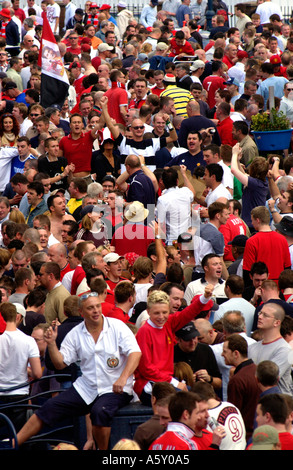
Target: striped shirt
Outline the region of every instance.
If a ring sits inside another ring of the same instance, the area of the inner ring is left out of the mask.
[[[194,102],[194,98],[192,94],[188,91],[175,85],[168,85],[166,89],[161,93],[160,97],[167,96],[173,99],[174,101],[174,105],[176,112],[177,115],[181,115],[185,118],[189,117],[188,116],[186,111],[186,107],[189,101],[193,100]]]

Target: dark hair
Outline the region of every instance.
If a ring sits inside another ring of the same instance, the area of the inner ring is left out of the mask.
[[[258,275],[264,274],[268,274],[268,269],[267,265],[263,262],[259,261],[252,264],[250,271],[251,276],[253,276],[255,274],[260,274]]]
[[[222,166],[216,163],[211,163],[206,166],[206,170],[208,171],[210,176],[215,176],[216,182],[221,182],[223,177],[224,170],[223,170]]]
[[[169,405],[169,411],[171,418],[172,422],[180,422],[180,420],[184,411],[187,410],[190,415],[196,407],[198,402],[201,401],[199,396],[193,392],[180,391],[173,395],[170,400]]]
[[[38,181],[33,181],[29,183],[27,187],[28,189],[36,191],[37,195],[39,196],[44,194],[44,187],[42,183]]]
[[[288,407],[286,402],[282,394],[277,393],[273,394],[269,394],[264,396],[260,399],[258,403],[263,415],[269,413],[275,423],[281,424],[285,424],[288,416]]]
[[[241,295],[244,291],[244,283],[243,278],[235,274],[231,274],[227,279],[225,285],[230,288],[231,292],[236,295]]]

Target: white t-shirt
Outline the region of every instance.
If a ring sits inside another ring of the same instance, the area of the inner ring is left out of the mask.
[[[0,388],[6,388],[16,386],[24,383],[28,381],[27,369],[30,358],[39,357],[39,350],[36,341],[31,337],[17,329],[14,331],[5,331],[0,337]],[[15,395],[17,394],[24,395],[29,393],[29,385],[20,389],[17,389],[10,392],[5,392],[5,395]]]
[[[57,20],[58,19],[60,18],[60,11],[61,13],[60,6],[56,3],[52,4],[54,5],[48,4],[47,7],[47,17],[52,30],[54,34],[59,34],[59,24],[55,32],[55,28]]]

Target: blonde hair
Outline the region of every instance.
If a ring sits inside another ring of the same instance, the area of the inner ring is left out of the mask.
[[[141,450],[140,446],[134,441],[129,439],[122,439],[116,443],[112,449],[113,450]]]
[[[156,290],[152,292],[151,292],[147,299],[147,309],[149,309],[154,305],[159,303],[164,304],[168,304],[168,306],[170,301],[169,299],[169,295],[162,291]]]
[[[23,214],[23,213],[16,209],[12,209],[9,215],[9,220],[10,220],[16,223],[25,223],[25,218]]]

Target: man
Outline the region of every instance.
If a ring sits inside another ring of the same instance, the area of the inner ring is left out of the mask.
[[[286,82],[284,86],[284,95],[281,99],[281,101],[279,111],[284,113],[290,121],[292,124],[293,120],[293,111],[292,96],[293,88],[291,80],[290,82]]]
[[[271,228],[275,230],[276,224],[279,224],[284,216],[289,217],[293,217],[293,192],[291,188],[290,190],[290,185],[287,186],[287,190],[280,189],[282,190],[280,191],[278,186],[272,178],[269,178],[269,185],[271,197],[268,201],[268,207],[271,213],[273,219],[271,224]],[[278,181],[281,182],[282,180]]]
[[[6,51],[12,56],[17,56],[20,51],[20,35],[18,25],[12,20],[10,8],[3,8],[0,12],[0,20],[2,25],[5,29]]]
[[[128,138],[122,135],[117,125],[114,125],[110,117],[108,110],[108,97],[104,95],[101,100],[102,114],[107,126],[116,142],[121,155],[121,163],[124,163],[126,156],[131,154],[144,156],[145,160],[145,163],[149,170],[155,170],[155,152],[169,143],[177,141],[177,135],[176,131],[171,123],[168,115],[164,115],[164,119],[166,123],[169,133],[167,137],[144,139],[144,131],[145,127],[143,122],[139,119],[134,119],[131,124],[132,138]]]
[[[147,81],[146,79],[142,77],[143,78],[138,78],[135,80],[133,88],[135,96],[129,103],[129,109],[133,108],[138,109],[140,109],[145,103],[146,98],[147,94]]]
[[[123,281],[118,282],[118,283],[114,289],[115,306],[106,313],[105,316],[113,318],[116,318],[125,323],[128,323],[129,321],[132,309],[136,301],[136,296],[135,285],[127,280]]]
[[[17,270],[15,274],[15,290],[13,294],[9,298],[9,302],[14,303],[18,303],[24,306],[24,298],[34,289],[36,282],[36,277],[32,269],[24,267]]]
[[[18,137],[16,146],[17,144],[18,155],[13,158],[11,162],[11,169],[10,178],[11,178],[17,173],[24,173],[25,162],[30,159],[35,159],[36,157],[31,153],[32,151],[30,143],[28,138],[24,136],[20,137]],[[33,149],[34,155],[35,153]]]
[[[212,109],[215,105],[215,94],[218,89],[224,89],[226,85],[225,84],[225,78],[223,77],[223,73],[222,62],[218,61],[212,61],[212,74],[204,78],[202,83],[203,87],[207,92],[207,102],[210,109]]]
[[[232,43],[230,43],[226,46],[225,51],[225,53],[223,59],[223,63],[228,66],[228,70],[233,66],[234,66],[238,59],[237,58],[237,52],[238,50],[236,45]]]
[[[233,195],[234,183],[234,179],[231,173],[229,166],[223,161],[220,150],[219,146],[214,144],[210,144],[205,146],[203,150],[204,160],[206,165],[215,164],[215,163],[221,166],[223,170],[223,174],[222,183],[225,188]]]
[[[203,178],[208,192],[207,192],[204,203],[207,207],[216,202],[221,202],[225,204],[233,197],[230,190],[234,188],[228,188],[223,184],[224,170],[223,166],[218,163],[211,163],[206,166],[205,171]],[[230,183],[231,186],[231,180]]]
[[[118,177],[116,183],[119,189],[126,194],[125,198],[128,203],[137,201],[143,204],[145,208],[149,207],[152,211],[154,209],[155,199],[155,190],[149,168],[144,164],[142,164],[140,159],[138,156],[130,154],[125,160],[125,165],[126,171]]]
[[[194,435],[194,429],[198,407],[199,397],[192,392],[187,392],[181,391],[171,397],[169,404],[169,409],[171,420],[167,426],[167,430],[151,444],[149,450],[161,451],[164,450],[198,450],[197,446],[192,439]]]
[[[264,280],[268,279],[268,268],[264,262],[255,262],[251,267],[250,274],[249,272],[250,281],[249,285],[245,285],[245,289],[243,293],[243,297],[251,303],[255,307],[259,305],[261,300],[261,293],[260,289],[261,285]]]
[[[119,282],[126,279],[122,276],[122,256],[116,253],[112,252],[104,256],[104,262],[107,263],[107,274],[106,281],[110,289],[113,291]]]
[[[34,339],[19,330],[16,323],[17,313],[16,306],[8,302],[1,303],[1,315],[6,323],[5,331],[0,335],[0,348],[3,359],[0,366],[0,381],[2,389],[16,385],[26,384],[28,381],[28,366],[30,367],[31,377],[37,379],[42,376],[42,371],[38,347]],[[21,409],[13,407],[4,412],[12,421],[18,432],[26,421],[26,407],[23,412]],[[9,404],[9,402],[15,401],[15,392],[1,392],[0,397],[1,407],[5,403]],[[17,390],[18,398],[29,398],[29,385]]]
[[[256,13],[260,15],[260,23],[261,25],[266,24],[270,22],[270,16],[274,14],[278,14],[281,20],[283,17],[280,8],[278,4],[276,4],[270,0],[265,0],[263,3],[258,5],[256,11]]]
[[[44,145],[46,152],[44,156],[39,157],[38,162],[38,171],[41,173],[45,173],[50,176],[51,192],[62,187],[64,190],[68,189],[68,183],[67,179],[70,174],[74,172],[75,168],[74,164],[68,165],[67,159],[65,157],[59,156],[59,145],[58,140],[52,137],[50,137],[45,140]]]
[[[180,146],[186,148],[187,144],[187,136],[190,131],[199,131],[206,130],[207,133],[210,130],[215,131],[212,137],[212,143],[220,146],[220,140],[218,132],[215,125],[213,121],[202,115],[200,111],[200,106],[199,102],[194,100],[189,102],[186,107],[188,118],[184,119],[181,124],[178,135],[178,139]]]
[[[293,442],[292,435],[289,429],[290,418],[290,414],[288,411],[288,406],[285,397],[278,393],[276,394],[270,394],[261,398],[257,406],[256,413],[256,418],[257,426],[262,426],[267,425],[274,428],[278,431],[279,439],[281,446],[281,450],[293,450]]]
[[[111,87],[105,94],[108,98],[109,113],[112,119],[113,119],[118,123],[125,125],[125,117],[127,113],[128,101],[127,91],[120,86],[125,83],[125,78],[123,72],[118,70],[113,70],[110,75]]]
[[[156,21],[157,11],[158,0],[151,0],[149,4],[144,6],[141,12],[140,18],[140,22],[145,28],[152,27],[153,27],[153,23]]]
[[[220,390],[222,384],[221,375],[219,370],[212,349],[206,344],[198,342],[199,332],[195,327],[193,322],[190,322],[176,332],[177,343],[174,348],[174,363],[183,362],[189,364],[193,372],[195,381],[204,381],[211,384],[216,390]]]
[[[82,375],[75,381],[72,388],[46,403],[42,409],[36,413],[18,435],[18,441],[20,445],[42,428],[43,423],[48,424],[45,415],[50,416],[51,425],[57,421],[52,410],[56,410],[56,400],[63,403],[63,416],[68,416],[68,409],[66,405],[70,397],[75,397],[70,399],[72,412],[87,415],[91,409],[92,428],[93,436],[98,448],[102,450],[108,450],[112,419],[120,407],[129,403],[132,397],[133,373],[137,366],[141,356],[140,350],[133,334],[126,326],[114,319],[108,319],[102,316],[100,302],[96,293],[91,293],[80,298],[80,313],[84,318],[84,322],[72,329],[66,336],[59,351],[56,345],[57,329],[51,328],[45,336],[50,356],[55,368],[60,369],[76,361],[77,353],[79,358]],[[94,354],[88,350],[88,343],[85,339],[90,334],[95,343],[99,344],[99,353]],[[111,374],[107,373],[107,362],[116,365],[111,370]],[[114,352],[113,344],[117,344],[118,348]],[[63,418],[59,413],[59,419]],[[94,381],[92,376],[94,370]]]
[[[177,86],[186,90],[190,91],[190,87],[193,82],[191,77],[190,76],[190,69],[189,64],[180,63],[175,66],[176,82]]]
[[[285,237],[279,233],[277,233],[270,228],[270,216],[269,211],[265,206],[260,206],[254,208],[251,212],[251,217],[252,223],[257,233],[252,237],[249,238],[246,243],[243,260],[243,275],[245,282],[249,281],[249,272],[253,263],[259,261],[265,262],[268,268],[269,274],[269,278],[277,281],[280,274],[284,269],[289,269],[291,266],[291,259],[287,241]]]
[[[253,326],[253,322],[255,309],[253,305],[242,297],[244,290],[244,283],[243,279],[239,276],[235,275],[230,275],[225,282],[225,292],[228,300],[227,300],[220,305],[218,310],[214,313],[214,321],[219,320],[223,317],[226,312],[233,310],[237,310],[241,311],[245,319],[246,330],[246,334],[250,337],[252,332],[254,331]]]
[[[64,221],[70,219],[75,221],[74,217],[70,214],[66,214],[66,200],[64,194],[61,189],[56,194],[50,195],[47,201],[47,207],[49,211],[49,219],[51,227],[51,232],[54,237],[60,242],[62,242],[62,234],[61,236]]]
[[[225,313],[222,318],[223,332],[226,340],[231,334],[238,334],[242,336],[246,341],[248,345],[257,342],[252,338],[247,336],[246,331],[245,321],[244,317],[240,311],[231,310]],[[211,345],[210,346],[214,353],[222,378],[222,394],[223,400],[227,400],[227,388],[231,373],[231,366],[227,365],[222,354],[223,352],[223,342]]]
[[[279,387],[281,392],[284,393],[292,394],[293,386],[291,372],[291,365],[293,360],[292,355],[292,350],[289,345],[280,334],[281,324],[285,316],[285,311],[279,304],[271,302],[263,305],[259,312],[257,326],[261,333],[261,340],[253,345],[249,346],[248,357],[252,359],[256,365],[263,360],[270,360],[277,363],[279,367]]]
[[[284,87],[286,82],[287,84],[288,79],[284,77],[279,77],[274,75],[274,65],[266,62],[261,65],[261,69],[263,80],[257,89],[257,93],[263,96],[264,100],[264,109],[267,110],[267,102],[269,98],[269,88],[272,87],[274,88],[274,96],[281,99],[284,95]]]
[[[60,14],[61,10],[59,5],[54,1],[56,0],[48,0],[48,2],[46,12],[50,26],[52,30],[53,34],[59,34],[59,24]]]
[[[216,298],[223,301],[226,297],[224,290],[224,282],[222,279],[222,266],[221,257],[215,254],[210,253],[204,256],[202,260],[202,268],[204,272],[204,277],[191,282],[187,286],[184,296],[184,298],[189,306],[192,302],[192,299],[197,295],[202,293],[206,285],[211,284],[214,286],[214,294]]]
[[[22,79],[20,75],[20,72],[23,66],[22,61],[22,59],[18,57],[12,57],[10,61],[10,66],[9,68],[6,72],[7,77],[12,81],[16,83],[18,89],[22,92],[23,90],[23,86]]]
[[[223,345],[223,350],[222,354],[225,360],[225,364],[235,367],[234,375],[230,379],[228,385],[228,396],[227,394],[228,401],[232,403],[239,409],[245,424],[247,440],[251,437],[253,431],[255,414],[256,407],[259,399],[260,391],[255,377],[256,371],[256,366],[251,359],[247,359],[248,347],[246,340],[241,336],[237,334],[229,336]]]
[[[199,333],[198,340],[201,344],[202,343],[210,345],[221,343],[222,343],[224,339],[224,335],[221,331],[216,330],[210,322],[204,318],[197,318],[197,319],[193,321],[194,324]]]
[[[183,165],[187,167],[185,168],[190,171],[191,174],[193,174],[196,167],[200,165],[204,165],[203,153],[201,149],[202,140],[202,136],[200,132],[196,131],[190,130],[187,135],[187,142],[186,146],[188,151],[181,153],[177,156],[173,157],[170,161],[166,163],[165,167],[179,166]]]
[[[163,84],[165,88],[160,95],[160,98],[167,97],[172,98],[174,102],[175,111],[177,116],[182,116],[187,119],[187,114],[186,107],[189,102],[194,100],[193,96],[190,91],[184,90],[176,85],[176,77],[171,73],[166,73],[164,76]]]
[[[60,268],[58,264],[54,262],[47,262],[42,265],[39,274],[39,279],[40,283],[48,292],[46,299],[45,308],[44,314],[47,322],[50,323],[54,320],[58,319],[61,324],[66,318],[64,314],[63,305],[65,299],[70,295],[66,288],[61,284],[60,279],[61,272]]]
[[[217,129],[220,136],[222,146],[226,144],[232,146],[232,147],[236,144],[236,140],[233,138],[232,133],[233,125],[233,121],[230,116],[231,108],[230,104],[224,101],[219,103],[216,109],[216,116],[218,120]]]
[[[70,198],[67,204],[67,208],[69,212],[74,218],[78,218],[75,214],[79,213],[79,209],[81,209],[83,199],[87,194],[87,184],[84,178],[80,178],[74,177],[76,178],[73,178],[69,185],[68,189],[69,195],[70,193]]]
[[[189,227],[191,222],[190,218],[191,218],[190,206],[194,199],[194,191],[192,186],[187,177],[186,176],[184,186],[180,188],[178,186],[178,172],[172,167],[164,170],[162,174],[162,182],[164,186],[163,192],[157,201],[157,208],[158,220],[161,228],[166,234],[166,244],[171,245],[178,237],[181,233],[186,232]],[[183,168],[181,166],[181,171],[182,175],[187,175]]]
[[[157,94],[155,95],[160,96],[163,91],[165,90],[165,86],[163,84],[164,74],[163,70],[162,70],[159,69],[154,71],[154,75],[155,85],[151,90],[152,94]]]
[[[60,280],[61,282],[63,277],[69,270],[70,272],[71,268],[68,262],[67,252],[67,248],[66,247],[63,243],[56,243],[48,247],[47,253],[49,260],[53,262],[58,264],[60,268]]]
[[[73,177],[88,177],[87,180],[91,182],[90,172],[91,170],[91,161],[93,145],[94,140],[97,138],[97,132],[99,129],[99,125],[96,126],[88,132],[84,132],[84,126],[82,116],[78,114],[72,114],[70,117],[70,135],[62,137],[59,143],[60,151],[58,156],[64,156],[67,160],[69,164],[74,164],[75,166]],[[84,155],[81,160],[80,155]]]
[[[249,134],[249,128],[246,122],[242,121],[234,121],[232,128],[232,138],[238,142],[241,148],[241,154],[242,154],[240,162],[247,167],[251,161],[259,155],[258,149],[255,142]]]
[[[27,213],[25,214],[26,222],[29,226],[29,227],[33,227],[33,221],[34,217],[47,211],[47,205],[44,199],[44,195],[45,191],[42,183],[38,181],[34,181],[29,183],[27,187],[27,200],[29,205]]]

